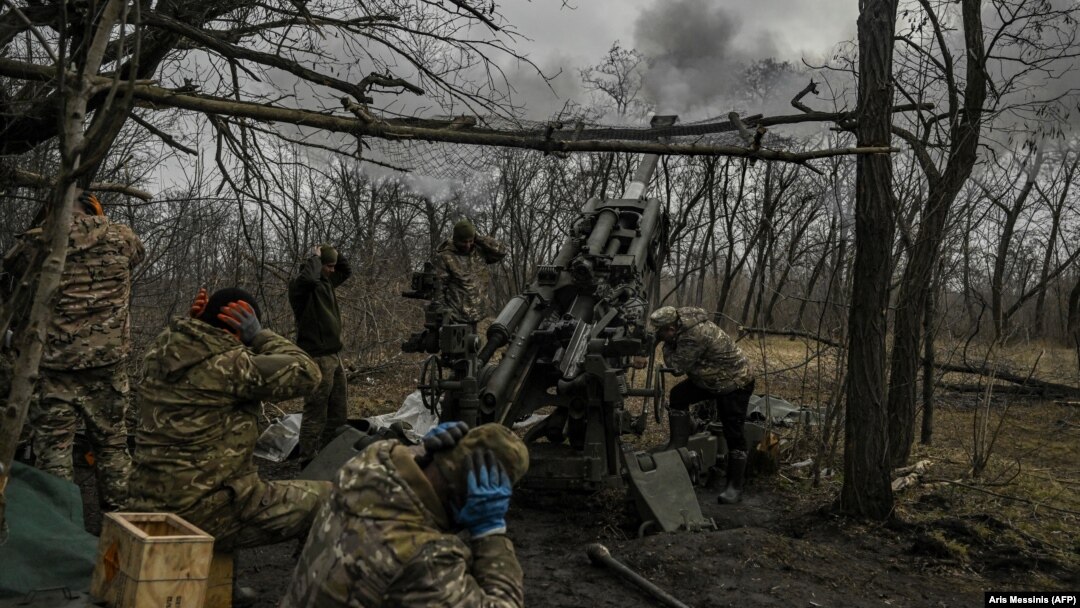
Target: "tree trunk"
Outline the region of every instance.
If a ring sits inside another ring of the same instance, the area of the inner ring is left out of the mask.
[[[932,290],[927,299],[925,312],[923,316],[924,332],[924,350],[922,374],[923,378],[922,396],[923,404],[920,439],[920,444],[927,445],[932,444],[934,408],[934,398],[935,332],[936,300],[940,292],[939,282],[935,282]]]
[[[882,521],[890,517],[893,507],[889,464],[885,392],[885,357],[890,259],[895,231],[891,158],[885,154],[857,158],[856,197],[856,251],[853,272],[853,285],[849,318],[849,347],[845,429],[844,480],[840,500],[841,510],[852,515]],[[892,99],[891,72],[897,0],[864,0],[858,21],[859,57],[859,90],[857,138],[860,144],[874,142],[889,146]]]
[[[923,165],[929,184],[925,213],[902,280],[895,321],[888,403],[890,450],[889,461],[893,468],[903,466],[909,457],[914,435],[916,391],[920,352],[919,343],[922,332],[922,318],[932,279],[932,271],[938,259],[949,209],[975,164],[981,124],[982,109],[986,93],[986,73],[984,67],[984,50],[980,0],[961,0],[967,65],[963,108],[952,106],[949,110],[953,116],[949,157],[945,170],[939,173],[929,162]]]
[[[20,434],[32,399],[46,336],[46,327],[52,311],[52,300],[59,288],[67,253],[68,237],[77,190],[75,182],[80,167],[80,157],[86,143],[83,131],[88,101],[92,93],[89,77],[98,72],[114,21],[119,17],[123,3],[118,0],[110,0],[101,10],[99,21],[91,26],[86,38],[91,40],[77,73],[68,78],[60,76],[58,89],[64,92],[65,111],[61,134],[61,166],[53,195],[50,200],[51,211],[48,215],[45,232],[45,245],[48,253],[42,264],[27,324],[19,341],[19,354],[14,367],[11,389],[4,407],[0,435],[0,538],[7,526],[5,515],[6,502],[4,496]],[[31,275],[38,270],[31,268],[26,272]],[[67,64],[62,56],[61,65]]]

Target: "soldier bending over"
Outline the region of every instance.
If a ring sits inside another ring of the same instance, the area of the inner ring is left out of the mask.
[[[362,606],[366,608],[449,606],[468,608],[520,608],[524,604],[522,572],[510,540],[505,535],[505,514],[509,506],[512,485],[525,474],[529,464],[527,449],[520,439],[502,424],[485,424],[465,433],[464,422],[442,423],[424,438],[423,447],[410,448],[392,439],[375,443],[346,463],[339,473],[330,500],[319,512],[281,608],[321,608]]]
[[[754,388],[754,379],[747,359],[731,337],[710,320],[707,311],[694,307],[675,308],[667,305],[649,315],[658,339],[664,343],[664,361],[666,366],[674,369],[676,375],[686,374],[688,378],[671,388],[669,419],[671,432],[669,448],[685,447],[691,431],[688,409],[692,403],[714,399],[727,446],[726,488],[717,499],[723,504],[735,503],[741,500],[747,455],[747,445],[743,430],[747,407]]]

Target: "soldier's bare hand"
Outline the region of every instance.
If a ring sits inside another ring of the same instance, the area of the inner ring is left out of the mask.
[[[647,357],[638,356],[634,356],[631,362],[632,367],[636,369],[643,369],[647,367],[648,361]]]

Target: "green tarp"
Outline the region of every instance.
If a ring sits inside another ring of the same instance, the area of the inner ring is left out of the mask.
[[[88,591],[97,547],[97,538],[84,530],[81,494],[77,485],[15,461],[5,494],[7,501],[6,515],[10,533],[5,543],[0,546],[0,597],[22,597],[36,590],[65,587],[74,592]]]

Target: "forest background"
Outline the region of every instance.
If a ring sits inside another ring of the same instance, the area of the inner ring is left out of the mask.
[[[341,289],[346,359],[355,378],[408,361],[398,350],[402,338],[420,325],[420,305],[400,298],[411,271],[424,262],[462,215],[511,247],[488,289],[494,305],[526,286],[536,266],[550,260],[587,198],[620,196],[642,150],[665,153],[650,192],[661,200],[671,219],[661,304],[704,306],[734,335],[782,334],[802,341],[805,357],[789,366],[810,371],[828,359],[833,379],[801,397],[833,421],[821,444],[834,447],[870,428],[871,446],[847,444],[848,480],[875,478],[879,484],[858,483],[842,500],[851,512],[881,518],[892,512],[888,467],[907,464],[920,420],[923,441],[932,441],[934,390],[952,366],[984,380],[1010,377],[1073,397],[1080,367],[1047,378],[1003,356],[1009,348],[1049,345],[1056,354],[1080,348],[1080,274],[1075,77],[1078,5],[1065,1],[870,2],[862,9],[856,37],[820,59],[797,64],[767,54],[732,51],[737,30],[710,3],[687,0],[644,12],[638,27],[642,49],[615,41],[606,54],[572,72],[580,97],[565,101],[552,116],[537,121],[514,89],[509,64],[547,83],[555,79],[516,48],[516,33],[494,6],[391,0],[363,3],[101,2],[82,7],[11,0],[0,15],[0,106],[5,220],[0,229],[2,249],[35,222],[64,226],[77,184],[103,193],[108,216],[135,229],[149,254],[134,276],[132,373],[138,377],[139,356],[172,315],[183,314],[198,288],[241,285],[259,296],[268,325],[288,336],[293,332],[284,286],[313,244],[332,242],[352,261],[355,277]],[[765,131],[758,146],[734,132],[683,137],[671,144],[633,145],[626,136],[655,112],[678,112],[691,126],[726,122],[732,112]],[[38,303],[63,265],[63,246],[41,253]],[[608,139],[555,139],[550,133],[608,126]],[[27,361],[8,407],[27,397],[35,362]],[[0,320],[34,313],[29,299],[5,301]],[[857,468],[866,449],[886,454],[875,472]],[[854,145],[894,146],[890,155],[849,155]],[[986,465],[974,457],[971,474]]]

